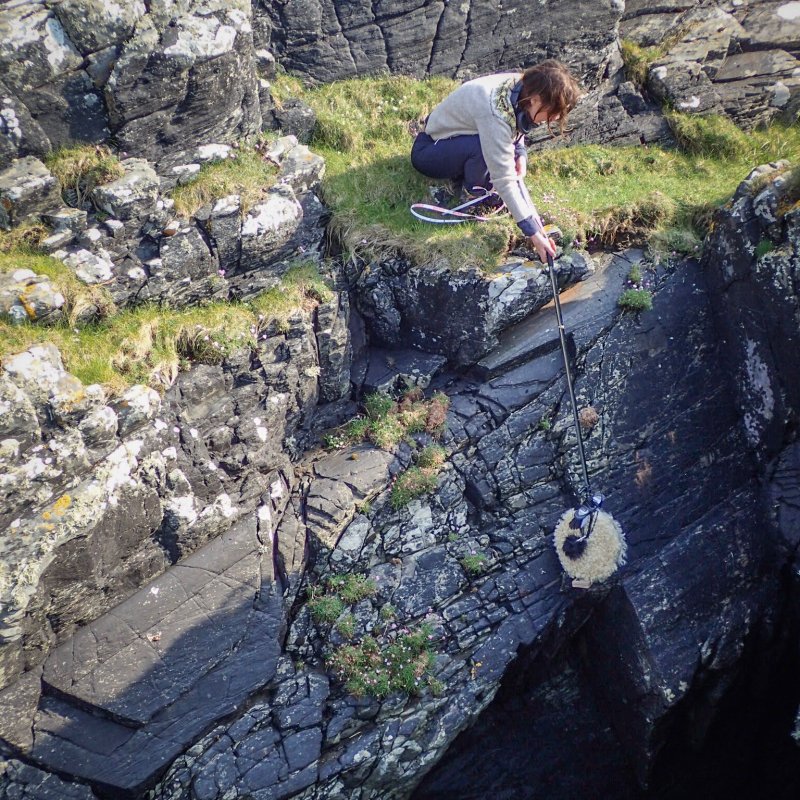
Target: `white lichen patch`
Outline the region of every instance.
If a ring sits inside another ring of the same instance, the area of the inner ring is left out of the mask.
[[[778,17],[784,20],[791,21],[800,20],[800,2],[797,0],[791,0],[793,1],[781,5],[775,10]]]
[[[758,344],[749,338],[746,342],[746,351],[742,374],[742,389],[746,411],[743,416],[745,433],[749,443],[754,447],[758,445],[767,426],[773,417],[775,409],[775,400],[768,367],[758,351]]]
[[[78,484],[68,492],[55,499],[39,513],[22,520],[17,526],[13,537],[0,538],[0,562],[6,567],[0,575],[0,641],[12,641],[20,637],[19,624],[24,617],[30,599],[36,592],[40,578],[52,561],[61,545],[98,524],[110,506],[118,505],[124,492],[134,496],[139,489],[137,472],[142,441],[132,441],[117,448],[98,466],[92,479]],[[44,467],[46,460],[36,456]]]

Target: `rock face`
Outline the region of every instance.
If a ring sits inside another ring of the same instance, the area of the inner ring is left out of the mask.
[[[179,379],[163,400],[151,389],[136,386],[110,404],[99,386],[85,388],[63,370],[58,353],[52,346],[39,347],[5,361],[3,377],[3,523],[14,535],[3,544],[1,681],[5,684],[22,669],[39,661],[50,643],[63,639],[78,624],[87,622],[127,596],[135,588],[257,508],[274,485],[293,484],[293,474],[282,444],[306,424],[317,397],[317,377],[320,373],[314,329],[308,316],[298,315],[284,332],[265,335],[254,353],[238,352],[221,365],[204,367]],[[323,365],[329,386],[343,387],[342,379],[328,374],[329,363]],[[347,361],[338,362],[339,370],[347,370]]]
[[[768,0],[760,3],[675,3],[662,7],[628,3],[619,35],[646,46],[661,46],[663,42],[671,42],[649,68],[648,89],[659,100],[669,102],[675,109],[688,113],[715,113],[727,115],[743,128],[749,129],[778,118],[793,122],[800,111],[800,80],[798,76],[800,31],[800,15],[791,3]]]
[[[0,156],[6,164],[14,156],[39,153],[72,141],[98,142],[113,135],[120,149],[155,162],[164,170],[184,159],[198,141],[234,141],[261,128],[250,6],[246,1],[202,3],[102,3],[95,0],[72,0],[48,5],[33,0],[6,5],[0,14],[0,63],[4,68]]]
[[[473,364],[495,346],[500,332],[547,303],[553,297],[548,274],[530,261],[511,260],[490,276],[476,268],[454,271],[447,267],[412,267],[401,258],[364,266],[356,284],[357,306],[369,326],[376,343],[393,347],[405,345],[428,352],[444,355],[456,365],[465,366]],[[585,279],[595,269],[590,259],[583,253],[556,261],[559,285]]]
[[[548,0],[533,14],[530,6],[515,0],[500,7],[484,3],[450,4],[446,2],[374,5],[364,2],[343,4],[335,0],[280,4],[259,4],[254,7],[256,15],[268,13],[271,24],[271,44],[286,67],[323,82],[383,71],[414,75],[435,74],[464,77],[485,74],[503,68],[530,64],[547,57],[558,57],[570,64],[590,86],[597,82],[605,66],[624,4],[609,0],[589,5],[577,2],[560,3]]]

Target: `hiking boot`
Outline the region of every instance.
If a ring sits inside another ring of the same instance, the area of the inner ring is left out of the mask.
[[[443,185],[429,186],[428,189],[430,196],[436,205],[445,208],[450,208],[458,204],[456,194],[449,182]]]
[[[460,203],[464,203],[479,198],[485,198],[463,210],[478,216],[490,216],[507,210],[503,201],[497,193],[490,191],[485,194],[473,194],[462,188]]]

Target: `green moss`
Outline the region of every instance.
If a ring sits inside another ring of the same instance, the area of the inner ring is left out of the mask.
[[[205,205],[227,195],[238,194],[241,200],[241,210],[243,214],[265,197],[267,189],[274,185],[278,169],[270,162],[254,147],[242,146],[235,157],[205,164],[197,175],[190,181],[173,189],[171,196],[175,203],[175,209],[177,213],[188,216],[194,214]]]
[[[770,240],[766,239],[762,239],[758,244],[755,249],[754,256],[756,260],[758,260],[768,253],[774,249],[774,245]]]

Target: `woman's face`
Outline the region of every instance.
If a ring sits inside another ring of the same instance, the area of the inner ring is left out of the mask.
[[[538,95],[533,95],[528,102],[527,112],[533,124],[537,124],[545,122],[558,122],[559,118],[559,114],[551,115],[550,109],[544,107]]]

